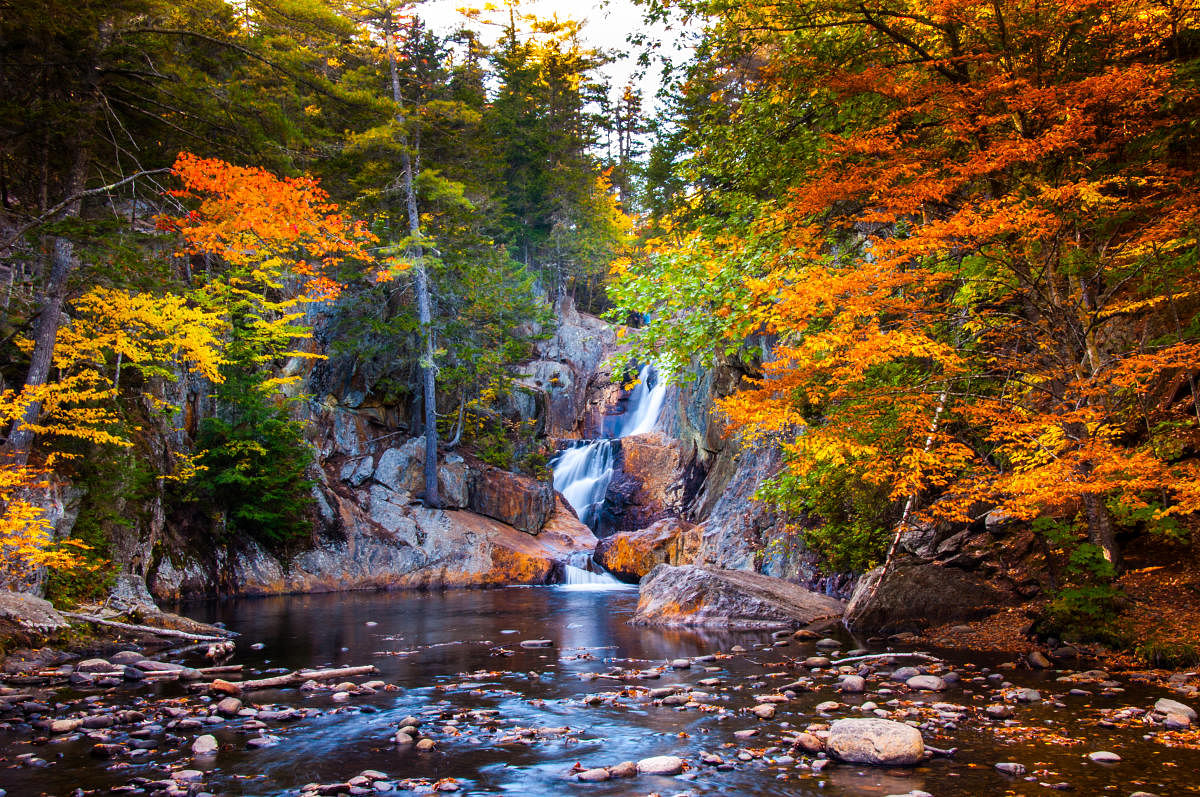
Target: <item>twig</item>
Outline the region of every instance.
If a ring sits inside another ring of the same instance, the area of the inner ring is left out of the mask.
[[[861,661],[885,658],[918,658],[923,660],[936,661],[943,661],[939,658],[926,653],[916,652],[895,652],[891,653],[872,654],[856,656],[835,660],[830,663],[833,665],[839,665]]]

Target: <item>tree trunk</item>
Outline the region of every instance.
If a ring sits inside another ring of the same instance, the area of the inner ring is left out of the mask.
[[[401,134],[401,166],[405,192],[409,236],[412,242],[411,255],[423,349],[420,361],[423,389],[425,452],[424,475],[425,483],[424,502],[427,507],[439,508],[438,481],[438,444],[436,420],[436,367],[434,361],[435,348],[432,324],[432,307],[429,282],[422,255],[419,214],[415,191],[413,159],[408,149],[407,135]],[[403,132],[405,121],[401,108],[402,98],[393,43],[393,22],[390,9],[384,11],[384,26],[393,98],[397,106],[397,122]]]
[[[34,331],[34,346],[24,385],[26,389],[41,387],[47,381],[53,360],[54,349],[69,278],[76,265],[75,242],[63,236],[53,238],[51,266]],[[41,409],[41,402],[33,402],[28,407],[23,417],[13,422],[8,438],[10,453],[16,464],[24,465],[28,460],[34,434],[27,426],[37,422]],[[88,155],[85,148],[79,147],[67,185],[68,197],[81,195],[86,178]],[[82,197],[68,203],[63,212],[64,217],[79,217],[82,201]]]
[[[1121,567],[1121,559],[1119,546],[1116,537],[1116,531],[1109,513],[1100,496],[1092,494],[1086,494],[1083,500],[1084,511],[1087,523],[1089,542],[1101,548],[1105,557],[1119,573]]]

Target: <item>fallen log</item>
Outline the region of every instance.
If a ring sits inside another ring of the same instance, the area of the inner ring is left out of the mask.
[[[377,668],[373,665],[365,665],[338,668],[309,670],[303,670],[266,678],[237,681],[226,681],[225,684],[238,687],[242,691],[286,687],[303,683],[309,680],[329,680],[337,678],[352,677],[378,672]],[[213,689],[213,683],[205,684],[209,689]]]
[[[931,661],[942,661],[942,659],[925,653],[917,652],[894,652],[890,653],[884,653],[855,656],[831,661],[831,665],[839,665],[874,659],[897,658],[916,658]]]
[[[211,642],[226,641],[228,637],[194,633],[145,625],[118,622],[97,616],[65,611],[59,613],[66,617],[93,623],[122,630],[174,638],[179,638],[204,642]]]

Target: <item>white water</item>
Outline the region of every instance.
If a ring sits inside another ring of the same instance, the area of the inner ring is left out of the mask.
[[[639,382],[629,396],[626,412],[615,424],[613,437],[586,441],[563,450],[550,463],[553,474],[553,485],[575,511],[581,522],[593,530],[597,528],[606,493],[613,476],[615,438],[647,433],[655,429],[666,395],[666,380],[660,380],[653,365],[647,364],[639,371]],[[592,572],[597,566],[586,553],[573,556],[571,562],[565,565],[564,586],[573,589],[614,589],[627,587],[609,574]]]
[[[618,421],[615,437],[626,437],[654,431],[667,393],[667,381],[660,378],[653,364],[647,364],[640,369],[637,384],[629,396],[626,415]]]

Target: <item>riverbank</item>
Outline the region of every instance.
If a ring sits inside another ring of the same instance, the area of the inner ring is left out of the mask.
[[[115,686],[52,685],[0,694],[0,786],[15,794],[121,793],[348,794],[356,789],[457,790],[472,793],[574,794],[693,793],[882,795],[921,792],[958,796],[1068,784],[1078,793],[1147,791],[1164,795],[1187,791],[1200,761],[1194,730],[1167,727],[1168,714],[1153,709],[1162,697],[1189,703],[1183,696],[1122,673],[1098,671],[1087,661],[1040,671],[1013,657],[936,650],[931,658],[906,656],[912,649],[866,646],[848,636],[642,628],[629,625],[637,599],[631,591],[591,592],[539,587],[435,593],[360,593],[230,601],[186,606],[191,618],[239,632],[230,659],[214,664],[201,648],[179,652],[166,665],[241,667],[219,679],[127,681]],[[836,723],[875,719],[917,730],[922,742],[918,760],[886,767],[845,761],[846,748],[828,741]],[[242,687],[306,668],[373,667],[340,681]],[[1109,764],[1090,756],[1110,752],[1121,759]]]

